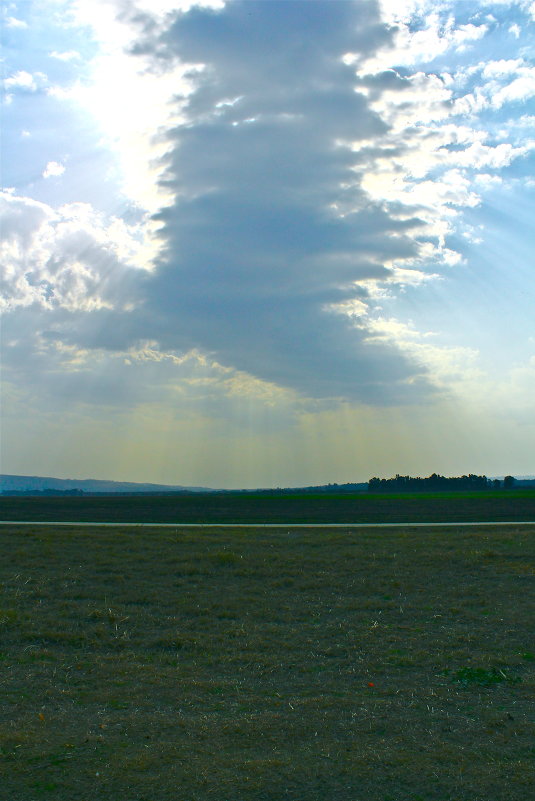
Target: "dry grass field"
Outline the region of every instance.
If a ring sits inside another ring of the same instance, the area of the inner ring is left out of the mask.
[[[1,528],[0,668],[2,700],[0,715],[0,801],[428,801],[527,801],[533,791],[535,772],[535,527],[356,529],[167,529],[16,527]]]

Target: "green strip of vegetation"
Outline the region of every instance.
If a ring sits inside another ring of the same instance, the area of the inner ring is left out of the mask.
[[[198,523],[349,523],[531,521],[535,521],[535,490],[530,490],[508,492],[453,493],[345,494],[295,495],[198,493],[172,496],[5,497],[0,499],[0,520],[52,521]]]

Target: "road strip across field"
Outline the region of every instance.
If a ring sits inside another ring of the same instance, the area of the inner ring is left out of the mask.
[[[0,525],[19,525],[23,526],[34,525],[48,526],[121,527],[151,527],[174,528],[180,527],[191,528],[314,528],[386,528],[413,527],[441,527],[464,526],[535,526],[535,521],[509,521],[449,522],[357,523],[218,523],[189,523],[185,522],[167,523],[155,523],[145,522],[137,523],[127,522],[47,521],[0,521]]]

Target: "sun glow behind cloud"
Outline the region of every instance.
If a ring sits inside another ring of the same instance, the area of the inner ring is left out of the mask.
[[[115,213],[88,201],[74,176],[84,152],[44,150],[39,175],[46,180],[48,195],[38,182],[16,185],[4,200],[11,228],[6,228],[8,418],[15,421],[29,384],[43,432],[18,455],[12,446],[13,472],[39,472],[24,466],[52,435],[55,395],[62,392],[71,420],[60,472],[73,471],[72,458],[89,431],[106,430],[116,477],[226,485],[298,483],[365,478],[372,472],[476,469],[529,472],[529,407],[534,365],[527,300],[517,298],[522,268],[525,249],[510,247],[514,265],[509,275],[499,268],[500,241],[489,251],[493,204],[513,191],[530,198],[529,169],[535,145],[529,105],[535,86],[528,46],[533,9],[529,3],[477,4],[476,8],[453,2],[381,2],[382,19],[374,15],[373,4],[212,3],[138,2],[57,1],[57,29],[79,38],[46,42],[47,62],[15,66],[5,81],[14,109],[31,96],[83,114],[99,134],[95,145],[113,167],[105,177],[117,196]],[[517,334],[524,320],[522,341],[513,341],[507,332],[489,360],[482,332],[503,307],[502,315],[517,310]],[[20,38],[32,23],[13,5],[11,31]],[[514,443],[518,468],[498,464],[505,442]],[[464,301],[478,284],[480,306]],[[101,472],[96,451],[85,471]],[[30,111],[23,129],[36,137]],[[512,420],[502,420],[503,405],[511,410]],[[465,462],[477,450],[482,462]],[[65,68],[65,80],[51,78]]]

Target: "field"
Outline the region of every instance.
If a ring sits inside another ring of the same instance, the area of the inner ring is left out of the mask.
[[[534,634],[535,526],[371,529],[190,529],[80,528],[9,525],[1,528],[0,666],[3,701],[0,710],[0,798],[4,801],[319,801],[527,801],[535,771],[535,639]]]
[[[0,520],[136,522],[219,523],[345,523],[527,521],[535,521],[535,489],[506,491],[386,494],[270,494],[256,493],[234,494],[191,494],[170,496],[88,497],[0,497]]]

